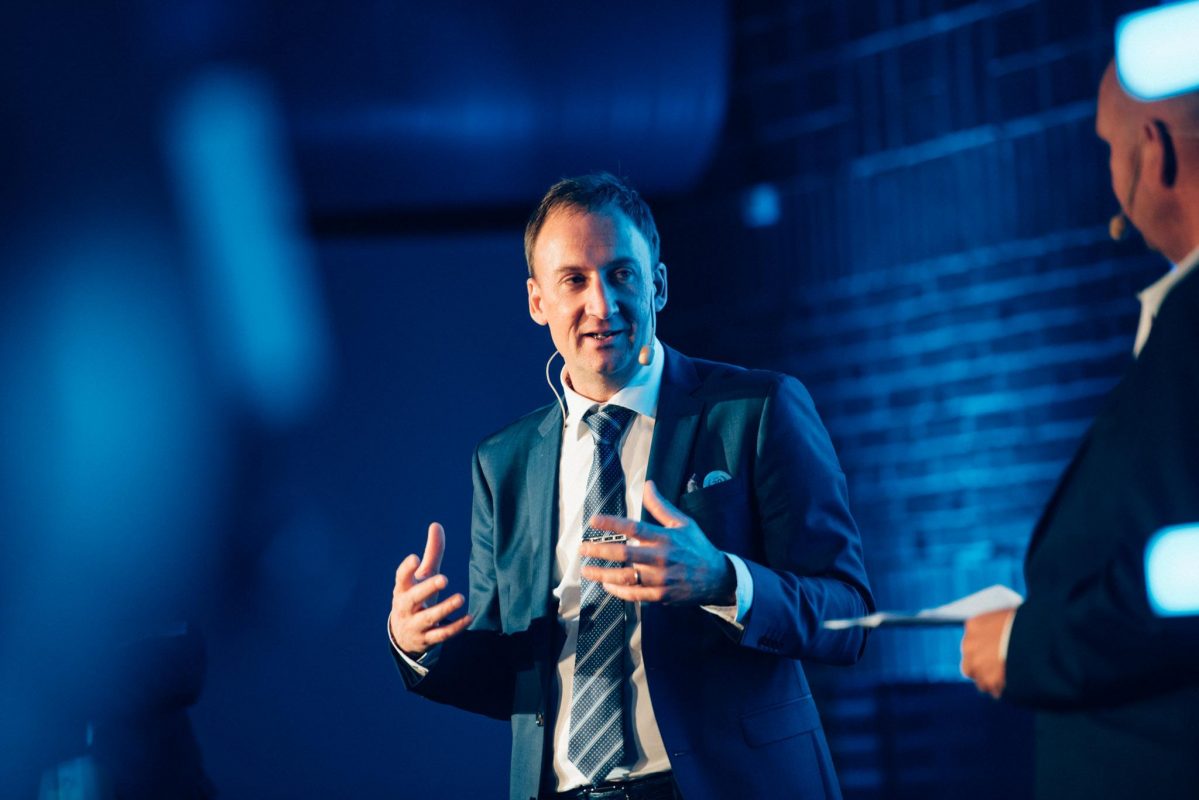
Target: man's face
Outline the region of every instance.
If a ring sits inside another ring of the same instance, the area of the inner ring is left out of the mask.
[[[637,356],[641,346],[652,343],[654,313],[665,305],[666,267],[660,263],[651,267],[648,242],[626,215],[616,209],[592,212],[564,207],[550,212],[533,246],[533,276],[527,283],[530,316],[539,324],[549,326],[552,340],[565,361],[572,388],[592,400],[605,401],[627,383],[638,368]]]

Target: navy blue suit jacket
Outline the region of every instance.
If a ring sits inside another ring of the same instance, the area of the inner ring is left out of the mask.
[[[1162,305],[1145,348],[1108,399],[1062,479],[1034,532],[1026,562],[1027,601],[1017,612],[1009,644],[1005,699],[1037,709],[1037,796],[1056,800],[1145,797],[1199,797],[1199,617],[1160,619],[1149,610],[1143,570],[1143,551],[1151,535],[1165,526],[1199,522],[1199,273],[1192,273],[1176,284]]]
[[[677,781],[686,799],[777,796],[833,798],[841,796],[817,712],[800,660],[853,664],[864,648],[864,632],[823,630],[823,619],[860,616],[873,609],[857,529],[848,508],[845,480],[827,434],[805,389],[793,377],[690,359],[668,348],[648,471],[663,495],[696,521],[716,547],[743,557],[752,576],[755,595],[742,633],[700,608],[643,604],[642,648],[651,700]],[[510,795],[515,799],[535,797],[549,765],[556,662],[562,642],[551,590],[557,521],[558,465],[563,426],[559,407],[554,403],[523,418],[482,442],[475,453],[469,608],[475,619],[468,630],[441,646],[435,666],[423,679],[396,657],[407,686],[424,696],[513,723]],[[688,476],[704,476],[715,469],[730,473],[732,480],[685,494]]]

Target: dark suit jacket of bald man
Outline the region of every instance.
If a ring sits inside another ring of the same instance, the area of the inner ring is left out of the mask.
[[[1176,284],[1163,302],[1145,347],[1110,396],[1085,438],[1034,531],[1026,561],[1027,600],[1017,612],[1009,643],[1005,699],[1037,709],[1037,797],[1056,800],[1118,798],[1199,798],[1199,617],[1160,619],[1151,612],[1146,593],[1142,556],[1150,536],[1166,526],[1199,522],[1199,272],[1192,272]]]
[[[753,601],[743,633],[701,608],[642,604],[642,650],[653,707],[677,782],[687,800],[768,797],[838,798],[840,792],[819,718],[800,658],[843,665],[857,661],[866,641],[862,630],[825,631],[823,620],[863,615],[873,609],[857,529],[849,510],[845,480],[827,434],[805,389],[792,377],[688,358],[664,347],[666,360],[647,474],[664,496],[696,521],[716,547],[743,557],[753,578]],[[557,706],[554,677],[562,640],[551,590],[556,537],[558,470],[563,426],[560,408],[554,403],[523,418],[482,442],[475,453],[469,610],[475,616],[470,628],[441,646],[435,666],[423,679],[396,657],[406,685],[427,698],[510,721],[514,730],[509,795],[515,800],[536,797],[550,769],[552,718]],[[729,472],[732,480],[685,494],[688,476],[702,477],[714,470]]]

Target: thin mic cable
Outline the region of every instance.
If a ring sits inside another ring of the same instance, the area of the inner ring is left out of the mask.
[[[1138,187],[1141,165],[1140,150],[1138,149],[1137,156],[1133,169],[1133,175],[1126,203],[1109,222],[1109,235],[1112,240],[1117,241],[1124,240],[1131,222],[1130,216],[1135,198],[1135,193]]]
[[[550,377],[550,365],[555,357],[560,354],[556,349],[551,355],[546,363],[545,370],[546,381],[553,392],[562,412],[563,420],[564,427],[567,422],[567,411],[563,400],[553,383]]]

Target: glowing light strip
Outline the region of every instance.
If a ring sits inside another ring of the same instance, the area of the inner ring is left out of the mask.
[[[1151,607],[1158,616],[1182,616],[1199,614],[1199,523],[1166,527],[1156,533],[1147,544],[1145,554],[1145,569],[1147,593]]]
[[[1154,100],[1186,92],[1199,86],[1199,0],[1189,0],[1144,10],[1121,18],[1116,26],[1116,59],[1118,78],[1129,93],[1143,100]]]

